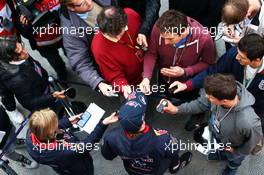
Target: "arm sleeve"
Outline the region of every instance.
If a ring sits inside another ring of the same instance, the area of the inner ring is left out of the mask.
[[[117,155],[112,149],[110,146],[109,141],[108,142],[109,138],[106,136],[104,140],[103,146],[101,148],[101,152],[104,158],[108,160],[113,160],[116,156],[117,158]]]
[[[158,54],[159,38],[160,38],[158,30],[155,24],[152,30],[151,35],[149,42],[149,48],[147,52],[145,54],[144,58],[144,62],[143,66],[144,66],[143,78],[147,78],[151,79],[153,71],[154,68],[157,60]]]
[[[64,116],[61,120],[60,118],[58,125],[59,124],[58,128],[61,129],[66,129],[71,127],[72,125],[68,118],[69,117]]]
[[[26,84],[21,87],[21,83],[17,84],[14,84],[13,88],[12,92],[13,91],[17,99],[21,102],[24,102],[20,104],[24,105],[22,106],[30,110],[38,109],[40,108],[44,108],[48,106],[52,106],[56,99],[50,94],[39,96],[32,96],[31,89],[30,85],[26,85]],[[16,82],[27,82],[26,79],[25,81],[21,76],[17,77],[13,80],[11,81]]]
[[[246,155],[251,154],[251,153],[256,146],[263,138],[262,127],[261,129],[260,121],[255,121],[255,123],[259,123],[254,126],[256,127],[247,128],[240,130],[241,134],[245,136],[245,140],[244,144],[240,147],[235,150],[238,152]]]
[[[160,0],[146,0],[145,16],[141,18],[143,18],[143,22],[140,28],[139,33],[143,34],[147,36],[148,36],[151,31],[152,28],[154,24],[159,16],[159,10],[161,5],[160,4]]]
[[[12,111],[16,109],[16,102],[14,96],[14,94],[6,88],[6,86],[2,83],[0,83],[0,93],[1,101],[5,108],[6,109],[9,111]]]
[[[197,43],[200,51],[199,58],[200,56],[200,61],[193,65],[186,68],[185,67],[186,76],[191,77],[196,74],[204,70],[210,65],[214,64],[215,62],[215,58],[216,56],[214,43],[211,37],[212,36],[204,36],[206,37],[204,41],[202,43],[199,39]]]
[[[80,141],[83,142],[85,144],[90,144],[94,145],[97,141],[98,143],[101,138],[102,138],[103,134],[107,128],[107,125],[102,124],[102,122],[99,122],[92,133],[89,135],[83,140]]]
[[[129,85],[129,84],[124,73],[125,72],[123,67],[112,61],[112,59],[106,55],[101,55],[99,52],[97,56],[96,54],[96,59],[98,64],[100,68],[100,70],[106,81],[111,83],[113,87],[120,87],[116,90],[119,90],[120,93],[122,90],[122,86],[125,85]]]
[[[178,108],[179,109],[178,114],[198,114],[210,110],[211,104],[206,97],[205,91],[203,90],[201,90],[200,97],[195,100],[192,101],[188,103],[181,104]]]
[[[179,153],[178,142],[180,140],[178,140],[174,137],[171,135],[169,135],[169,136],[165,143],[160,145],[160,150],[164,152],[164,157],[167,158],[172,158],[172,160],[177,161],[179,157],[178,154]]]
[[[69,34],[63,34],[63,44],[72,69],[77,73],[84,82],[94,89],[95,89],[98,85],[103,79],[99,74],[96,68],[96,66],[94,60],[90,51],[90,43],[86,42],[83,38]],[[91,37],[93,36],[88,36]]]
[[[194,89],[198,89],[202,87],[203,87],[205,77],[212,74],[219,73],[228,73],[232,72],[232,66],[233,58],[234,60],[237,53],[236,48],[237,47],[233,47],[220,58],[219,59],[217,63],[209,67],[205,70],[198,74],[193,78],[192,79],[187,81],[186,83],[189,90]]]

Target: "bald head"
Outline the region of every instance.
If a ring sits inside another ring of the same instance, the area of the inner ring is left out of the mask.
[[[128,22],[126,13],[120,8],[111,6],[103,9],[100,13],[97,18],[97,22],[101,32],[111,35],[115,36],[121,33],[123,29],[124,28],[125,28]]]
[[[248,8],[249,10],[249,5],[248,0],[230,0],[226,2],[222,10],[222,19],[225,23],[229,25],[232,24],[236,24],[244,20],[247,14]]]

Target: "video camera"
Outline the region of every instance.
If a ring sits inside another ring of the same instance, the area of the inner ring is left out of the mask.
[[[46,10],[42,12],[38,9],[35,7],[35,3],[36,3],[42,0],[15,0],[17,5],[18,10],[20,14],[20,15],[24,15],[27,19],[33,26],[38,27],[42,26],[48,23],[52,23],[55,21],[59,20],[59,17],[56,11],[50,12],[47,8]]]
[[[18,11],[19,9],[19,13],[24,15],[28,20],[28,21],[33,22],[34,19],[41,13],[38,9],[34,7],[34,4],[40,0],[16,0]]]
[[[60,31],[60,19],[58,10],[57,9],[61,6],[58,4],[54,4],[54,7],[49,7],[53,5],[46,1],[47,4],[40,7],[40,5],[35,3],[38,3],[43,0],[16,0],[17,5],[16,6],[19,14],[25,16],[28,21],[28,23],[34,32],[29,34],[32,34],[38,48],[39,47],[44,47],[49,46],[56,47],[61,44],[60,43],[62,37]]]

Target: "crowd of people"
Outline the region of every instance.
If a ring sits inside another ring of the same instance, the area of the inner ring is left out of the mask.
[[[196,131],[208,127],[213,139],[224,147],[217,148],[206,155],[208,160],[223,160],[228,162],[221,174],[226,175],[234,175],[244,159],[250,155],[259,155],[263,146],[264,116],[264,9],[263,0],[204,0],[200,1],[184,0],[169,0],[169,9],[159,16],[161,4],[160,0],[36,0],[30,1],[10,0],[0,0],[0,129],[1,133],[0,149],[6,149],[6,145],[11,142],[5,156],[26,168],[37,168],[39,164],[50,165],[59,175],[75,174],[94,175],[93,159],[89,152],[100,149],[103,157],[109,161],[118,156],[122,159],[126,172],[131,175],[150,174],[160,175],[168,171],[173,175],[192,161],[191,149],[179,156],[179,149],[169,149],[169,145],[178,145],[181,139],[175,137],[165,128],[158,130],[145,121],[148,116],[147,109],[156,110],[156,106],[147,105],[154,96],[159,102],[158,107],[160,112],[175,115],[187,114],[191,115],[184,127],[186,131]],[[67,81],[70,81],[65,63],[59,53],[61,48],[71,68],[87,86],[107,97],[120,96],[120,109],[100,121],[92,132],[82,139],[75,136],[73,129],[77,122],[82,119],[82,113],[72,116],[62,115],[58,110],[62,108],[60,100],[68,99],[65,90],[53,90],[47,72],[38,61],[44,57],[57,74],[57,79],[63,81],[62,88],[68,88]],[[29,117],[29,129],[24,139],[12,139],[16,129],[14,123],[20,124],[26,119],[17,109],[17,102],[31,113]],[[32,49],[40,52],[41,58],[32,58],[25,47],[24,40],[28,40]],[[109,125],[118,122],[120,126],[105,133],[102,146],[99,142]],[[25,145],[30,157],[18,153],[14,148]]]

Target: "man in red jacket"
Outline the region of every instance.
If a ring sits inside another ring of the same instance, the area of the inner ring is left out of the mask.
[[[215,62],[215,49],[213,41],[208,30],[203,27],[200,23],[178,11],[173,10],[169,10],[162,15],[157,21],[152,30],[152,31],[149,43],[149,49],[144,58],[144,67],[143,80],[140,84],[140,90],[146,94],[150,94],[150,81],[154,67],[156,63],[159,69],[159,79],[158,81],[160,90],[165,89],[165,95],[167,98],[172,97],[175,103],[179,104],[195,99],[198,95],[198,90],[187,93],[185,92],[175,95],[169,91],[170,84],[175,80],[182,81],[186,81],[188,77],[192,77],[202,71]],[[186,130],[191,130],[191,128],[186,128]],[[161,88],[162,86],[166,88]]]
[[[93,39],[91,48],[102,75],[107,82],[111,83],[114,88],[118,91],[123,92],[125,99],[131,91],[131,87],[128,85],[136,85],[140,83],[142,79],[143,63],[143,51],[137,47],[136,40],[137,36],[141,23],[141,18],[136,12],[131,9],[127,8],[123,10],[121,8],[111,7],[106,7],[98,16],[97,21],[100,31]]]

